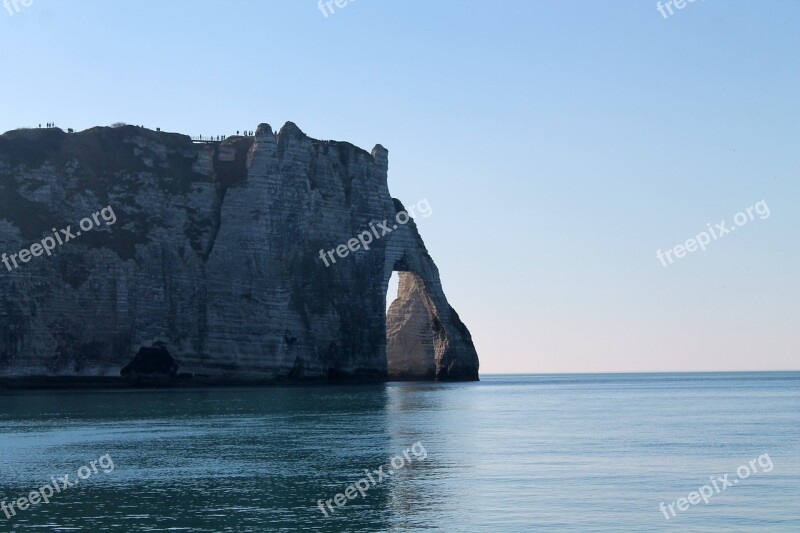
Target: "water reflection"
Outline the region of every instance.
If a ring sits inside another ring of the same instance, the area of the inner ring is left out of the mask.
[[[388,510],[388,485],[370,490],[363,501],[355,500],[326,519],[315,506],[318,499],[328,499],[362,476],[364,469],[381,465],[395,448],[391,434],[387,387],[382,385],[348,387],[300,387],[231,389],[122,391],[16,392],[3,395],[0,419],[0,497],[10,501],[42,485],[51,476],[71,472],[100,454],[110,453],[118,467],[106,479],[94,478],[51,501],[19,513],[12,522],[17,529],[33,526],[79,527],[91,523],[98,528],[122,527],[128,531],[177,527],[203,531],[259,530],[264,527],[295,529],[300,525],[319,530],[337,530],[345,523],[351,528],[369,530],[385,520]]]
[[[800,373],[752,374],[528,376],[498,377],[465,384],[399,384],[336,387],[0,393],[0,500],[16,499],[108,452],[114,459],[114,472],[93,478],[7,521],[0,512],[0,530],[178,531],[604,531],[627,532],[672,530],[675,523],[664,521],[657,504],[685,494],[713,474],[721,474],[767,451],[776,469],[680,517],[683,530],[723,531],[742,530],[744,512],[751,530],[798,531],[796,505],[800,483]],[[331,498],[418,441],[428,455],[409,464],[325,518],[316,501]]]

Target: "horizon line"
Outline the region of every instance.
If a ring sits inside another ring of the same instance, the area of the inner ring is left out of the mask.
[[[486,373],[480,372],[479,375],[491,376],[492,375],[582,375],[615,374],[687,374],[710,373],[765,373],[788,372],[800,372],[800,369],[780,369],[778,370],[687,370],[665,371],[608,371],[584,372],[580,371],[572,372],[488,372]]]

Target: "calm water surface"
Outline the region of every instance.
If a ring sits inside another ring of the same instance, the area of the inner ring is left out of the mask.
[[[112,473],[101,472],[9,519],[0,511],[0,531],[442,531],[446,532],[513,531],[800,531],[800,372],[756,373],[484,376],[479,384],[391,384],[372,386],[176,390],[0,392],[0,500],[12,501],[67,473],[74,481],[78,468],[107,453],[115,463]],[[667,521],[659,509],[710,482],[708,476],[736,478],[736,468],[766,453],[774,466],[770,472],[760,471]],[[326,518],[316,503],[331,498],[419,441],[426,452],[357,497]]]

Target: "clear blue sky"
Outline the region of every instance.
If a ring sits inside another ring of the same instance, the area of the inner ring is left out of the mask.
[[[441,273],[447,295],[473,333],[484,372],[533,372],[800,369],[800,257],[797,232],[800,227],[800,1],[698,0],[664,20],[653,1],[532,1],[356,0],[325,18],[314,0],[182,1],[35,0],[12,16],[0,7],[0,131],[49,122],[78,129],[120,121],[191,134],[228,134],[267,122],[276,127],[291,119],[314,138],[347,140],[368,149],[378,142],[390,149],[390,191],[407,204],[427,197],[434,214],[418,223]],[[654,253],[678,244],[763,199],[772,212],[664,268]]]

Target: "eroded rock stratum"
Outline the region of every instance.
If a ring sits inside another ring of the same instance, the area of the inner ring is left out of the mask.
[[[66,228],[107,205],[114,209],[116,223],[89,232],[10,271],[0,263],[0,384],[15,386],[82,384],[220,384],[290,381],[478,380],[478,358],[468,331],[446,299],[436,267],[412,220],[326,268],[318,253],[349,241],[374,222],[393,219],[403,206],[388,193],[388,151],[379,145],[369,153],[346,142],[312,140],[290,122],[277,133],[263,123],[252,137],[231,137],[220,143],[194,144],[188,136],[133,127],[95,128],[70,135],[57,129],[16,130],[0,136],[0,253],[14,254],[52,233],[52,228]],[[400,271],[400,291],[387,316],[385,302],[391,272]]]

